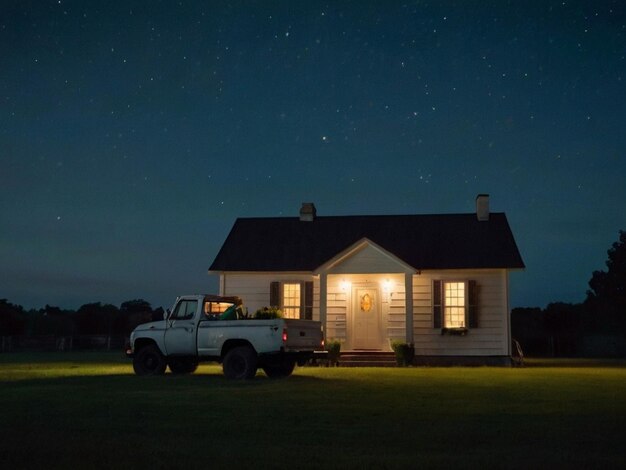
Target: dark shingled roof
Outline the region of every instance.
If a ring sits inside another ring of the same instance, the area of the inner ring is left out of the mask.
[[[214,271],[313,271],[363,238],[367,238],[416,269],[509,268],[525,268],[504,213],[491,213],[488,221],[478,221],[475,213],[466,214],[377,216],[341,216],[317,217],[311,222],[300,221],[298,217],[278,218],[239,218],[236,222],[209,270]]]

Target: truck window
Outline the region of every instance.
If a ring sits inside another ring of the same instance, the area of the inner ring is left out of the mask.
[[[210,319],[218,319],[220,315],[224,313],[227,309],[233,305],[232,303],[224,302],[205,302],[203,309],[205,315]]]
[[[197,308],[197,300],[183,300],[178,303],[176,308],[170,317],[170,319],[180,320],[193,318]]]

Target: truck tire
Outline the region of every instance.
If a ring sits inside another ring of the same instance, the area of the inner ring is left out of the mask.
[[[133,359],[133,368],[136,374],[141,376],[160,375],[164,374],[166,367],[166,362],[159,350],[155,345],[149,345],[140,349]]]
[[[251,379],[256,375],[257,365],[257,356],[255,351],[249,346],[240,346],[232,349],[225,355],[223,362],[223,374],[229,379],[234,379],[238,380],[247,379],[245,380]]]
[[[271,379],[278,379],[287,377],[291,375],[294,369],[295,365],[295,360],[283,360],[283,361],[274,363],[270,363],[263,365],[263,370],[267,376]]]
[[[172,358],[168,360],[168,364],[170,371],[174,374],[189,374],[194,373],[198,366],[198,362],[196,360],[187,358]]]

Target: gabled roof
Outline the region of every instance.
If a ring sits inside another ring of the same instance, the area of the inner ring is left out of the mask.
[[[273,218],[239,218],[236,222],[209,270],[214,271],[313,271],[365,237],[417,270],[436,269],[505,268],[523,268],[524,264],[517,247],[505,215],[501,213],[490,213],[488,221],[478,221],[475,213],[467,214],[377,216],[339,216],[317,217],[312,221],[302,221],[297,217]]]
[[[352,259],[360,253],[369,250],[368,256],[372,259],[372,253],[375,253],[377,258],[375,262],[377,266],[373,267],[371,272],[380,272],[373,268],[384,269],[392,269],[384,272],[400,272],[415,273],[416,270],[394,255],[373,242],[367,238],[363,238],[317,268],[317,272],[327,271],[344,264],[348,260]]]

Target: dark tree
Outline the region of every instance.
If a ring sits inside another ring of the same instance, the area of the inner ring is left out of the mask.
[[[590,288],[587,292],[587,305],[594,314],[588,327],[596,331],[609,331],[614,332],[619,329],[623,330],[626,325],[626,231],[620,231],[619,240],[608,250],[607,271],[594,271],[589,284]]]
[[[547,331],[550,336],[550,344],[552,355],[556,357],[571,356],[577,354],[577,346],[579,335],[583,305],[579,304],[573,304],[557,302],[549,304],[543,312],[544,323]]]
[[[150,303],[142,299],[134,299],[136,300],[131,300],[123,302],[120,307],[120,312],[136,313],[140,313],[150,311],[151,313],[152,308]]]
[[[158,307],[158,308],[153,310],[152,315],[152,321],[157,321],[162,320],[164,319],[165,311],[162,307]]]
[[[152,321],[153,315],[153,311],[150,303],[142,299],[136,299],[123,302],[120,307],[120,315],[116,327],[117,332],[126,336],[129,336],[133,329],[140,324]]]
[[[120,311],[115,306],[108,304],[102,305],[100,302],[81,305],[75,316],[79,334],[96,335],[105,335],[110,336],[113,332],[113,326]]]
[[[520,343],[525,355],[532,356],[546,356],[552,353],[550,345],[550,337],[545,324],[544,315],[544,311],[537,306],[532,308],[514,308],[511,312],[511,330],[512,338],[516,340]]]
[[[22,335],[25,331],[27,322],[23,308],[21,306],[12,304],[7,301],[7,299],[0,299],[0,336],[5,336]]]
[[[53,306],[47,305],[43,308],[29,315],[34,315],[32,329],[32,334],[39,335],[69,336],[75,333],[75,324],[73,318],[73,311],[66,310]]]

